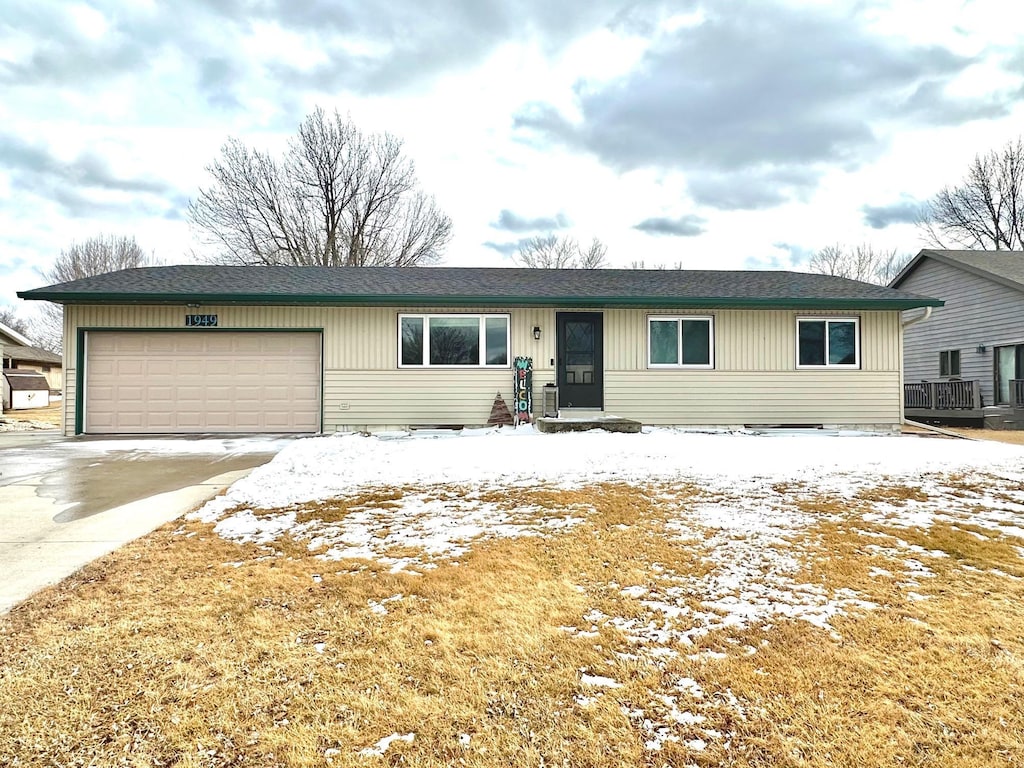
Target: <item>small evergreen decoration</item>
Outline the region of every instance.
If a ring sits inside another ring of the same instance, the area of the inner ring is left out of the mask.
[[[487,423],[488,426],[500,426],[513,424],[513,418],[499,390],[495,397]]]

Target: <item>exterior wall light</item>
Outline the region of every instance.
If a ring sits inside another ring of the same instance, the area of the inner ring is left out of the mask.
[[[532,333],[535,340],[540,340],[541,336],[541,330],[540,326],[534,326]]]
[[[978,345],[976,348],[976,352],[980,354],[984,354],[987,350],[986,351],[986,347],[983,343],[982,345]]]

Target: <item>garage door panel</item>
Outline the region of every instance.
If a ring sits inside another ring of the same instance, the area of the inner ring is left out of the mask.
[[[91,331],[87,333],[86,351],[84,428],[89,433],[286,432],[318,432],[321,415],[321,334],[308,332],[246,332],[224,331],[161,332]]]
[[[146,374],[150,377],[173,377],[175,372],[175,364],[173,360],[161,359],[149,359],[144,361]]]
[[[175,375],[180,376],[199,376],[204,373],[204,369],[207,364],[206,361],[198,359],[185,359],[176,361],[175,366]],[[228,359],[224,358],[220,358],[227,363]]]
[[[99,359],[91,362],[90,369],[93,372],[107,375],[116,373],[116,362],[113,360],[107,360]]]
[[[117,337],[112,337],[109,350],[121,353],[143,353],[147,351],[147,339],[136,336],[121,336]]]
[[[146,366],[145,361],[138,359],[117,359],[113,366],[114,372],[119,376],[137,376],[146,373]]]
[[[251,376],[258,375],[265,367],[260,359],[255,358],[253,359],[239,359],[234,367],[233,372],[237,377]]]

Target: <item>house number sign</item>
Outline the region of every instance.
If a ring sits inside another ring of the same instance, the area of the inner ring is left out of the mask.
[[[216,327],[218,324],[218,315],[214,314],[189,314],[185,316],[185,327]]]

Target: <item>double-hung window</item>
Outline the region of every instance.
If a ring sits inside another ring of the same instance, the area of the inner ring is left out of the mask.
[[[508,367],[510,345],[509,314],[400,314],[399,319],[399,367]]]
[[[859,320],[855,318],[797,318],[797,368],[814,368],[818,367],[841,368],[858,368],[860,364]]]
[[[648,367],[653,368],[714,368],[714,328],[713,318],[709,316],[669,316],[655,315],[648,317]]]
[[[959,377],[961,372],[960,359],[960,350],[946,350],[939,353],[939,359],[940,377]]]

